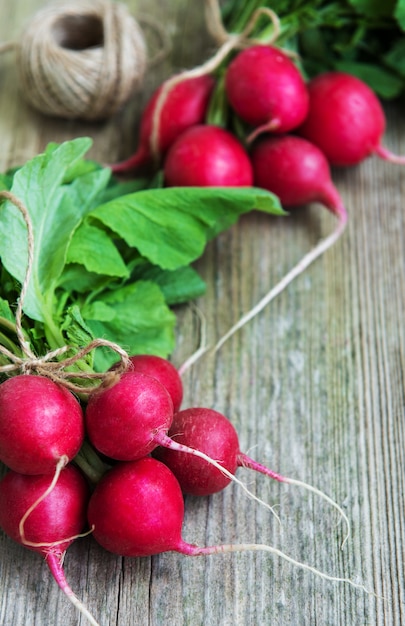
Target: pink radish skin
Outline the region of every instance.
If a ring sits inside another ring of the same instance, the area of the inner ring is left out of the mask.
[[[253,147],[251,153],[255,184],[276,194],[279,198],[282,205],[288,207],[302,205],[312,202],[319,202],[323,204],[343,221],[347,221],[347,214],[337,190],[331,179],[330,168],[326,158],[319,148],[305,139],[292,135],[285,135],[278,137],[262,137]]]
[[[180,374],[173,364],[169,361],[161,357],[154,355],[143,354],[129,357],[134,369],[134,370],[156,378],[167,390],[172,400],[174,412],[178,411],[181,405],[183,397],[183,386]]]
[[[96,622],[72,591],[66,580],[62,565],[66,551],[85,526],[89,491],[86,481],[80,471],[72,465],[68,465],[58,474],[56,482],[52,487],[53,475],[25,475],[9,470],[0,481],[0,526],[9,537],[21,545],[42,555],[58,585],[68,598],[91,623],[97,626]],[[50,487],[49,493],[39,502]],[[22,528],[21,523],[26,515]]]
[[[78,452],[84,440],[84,421],[82,409],[78,401],[71,392],[45,377],[30,375],[18,375],[4,381],[0,386],[0,460],[11,469],[22,474],[53,474],[59,461],[63,457],[72,460]]]
[[[215,82],[212,77],[205,75],[200,77],[185,79],[175,85],[168,93],[162,109],[159,123],[158,146],[159,151],[162,156],[178,136],[189,127],[204,121],[209,101]],[[153,159],[150,143],[156,104],[165,84],[164,82],[154,93],[146,106],[141,119],[139,146],[135,154],[126,160],[111,166],[112,172],[116,174],[122,174],[130,171],[134,172],[142,166],[148,165]]]
[[[323,152],[331,165],[338,166],[349,166],[358,164],[371,155],[374,154],[384,159],[401,164],[405,164],[405,157],[395,155],[382,146],[382,139],[386,125],[385,115],[379,100],[372,90],[362,81],[356,77],[346,73],[334,71],[321,74],[310,81],[308,87],[310,103],[308,116],[297,131],[300,135],[318,146]]]
[[[85,412],[85,420],[88,437],[95,448],[103,454],[112,459],[124,461],[134,460],[148,455],[158,443],[163,435],[167,434],[173,418],[173,403],[167,390],[157,379],[137,371],[131,371],[123,374],[115,385],[106,389],[97,390],[90,395]]]
[[[26,539],[34,543],[51,543],[56,545],[51,548],[44,546],[31,546],[25,543],[20,533],[19,523],[30,506],[46,491],[53,479],[53,475],[24,475],[11,470],[7,472],[0,482],[0,526],[13,540],[30,549],[40,553],[47,559],[50,553],[61,556],[71,544],[72,540],[64,540],[82,532],[86,522],[86,508],[89,495],[87,484],[79,469],[69,464],[61,471],[56,484],[52,490],[47,496],[30,514],[26,519],[24,527]]]
[[[234,135],[219,127],[211,125],[196,125],[183,132],[169,149],[164,164],[164,176],[167,186],[252,186],[253,182],[252,167],[248,156],[244,148]]]
[[[229,544],[200,547],[184,541],[182,537],[182,528],[184,516],[184,503],[181,488],[174,475],[166,465],[150,456],[136,461],[118,463],[103,476],[91,496],[88,508],[88,521],[93,530],[93,537],[105,549],[115,554],[130,557],[145,557],[168,551],[174,551],[189,556],[200,556],[230,552],[253,551],[264,551],[274,554],[296,566],[328,580],[344,582],[364,590],[364,586],[355,584],[349,579],[333,577],[323,573],[311,566],[298,562],[276,548],[263,544]]]
[[[124,556],[147,556],[170,550],[176,550],[181,544],[180,536],[184,513],[184,504],[182,492],[175,477],[165,465],[154,459],[147,457],[136,461],[119,463],[106,473],[97,485],[91,497],[88,508],[88,522],[93,529],[93,536],[102,547],[111,552]]]
[[[285,133],[299,126],[304,120],[308,112],[309,100],[306,84],[299,70],[291,60],[283,51],[276,47],[265,45],[254,45],[240,52],[230,64],[226,73],[225,86],[228,99],[231,106],[240,118],[256,128],[249,138],[248,142],[263,132]]]

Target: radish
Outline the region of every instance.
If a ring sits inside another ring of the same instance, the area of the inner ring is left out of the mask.
[[[178,136],[187,128],[204,121],[209,100],[215,81],[211,76],[204,75],[199,77],[185,79],[173,86],[168,92],[160,114],[158,138],[158,154],[163,155]],[[157,102],[165,86],[164,82],[153,94],[146,107],[142,116],[140,128],[140,142],[137,151],[129,159],[111,166],[112,172],[118,174],[133,171],[142,166],[149,164],[153,159],[153,151],[151,151],[151,136]]]
[[[71,464],[63,468],[61,464],[53,477],[49,475],[23,475],[10,469],[0,481],[0,526],[6,534],[19,544],[42,555],[58,585],[76,607],[93,625],[97,626],[97,623],[73,592],[67,582],[64,573],[62,564],[67,549],[83,530],[86,524],[86,515],[89,493],[87,483],[79,470]]]
[[[131,364],[135,370],[156,378],[167,390],[172,400],[174,413],[179,410],[183,397],[183,386],[181,378],[178,371],[170,361],[155,355],[144,354],[140,355],[135,355],[130,357]]]
[[[249,142],[262,132],[269,131],[279,133],[285,133],[299,126],[308,114],[309,100],[306,84],[299,70],[290,58],[279,48],[267,45],[253,45],[240,52],[230,64],[226,72],[225,83],[226,94],[232,108],[241,119],[255,127],[254,132],[248,138]]]
[[[235,474],[238,467],[245,467],[261,473],[283,483],[301,486],[321,496],[336,508],[349,526],[347,517],[339,506],[321,491],[305,483],[281,475],[254,460],[240,450],[237,431],[227,417],[218,411],[209,408],[195,407],[177,412],[174,416],[168,435],[178,442],[201,451],[210,457],[218,460],[231,474]],[[219,492],[230,483],[230,479],[213,466],[201,458],[170,449],[158,447],[153,452],[153,456],[167,465],[175,475],[182,489],[183,493],[196,496],[206,496]]]
[[[310,102],[308,115],[298,130],[299,134],[319,147],[332,165],[341,166],[349,166],[359,163],[369,156],[374,154],[384,159],[401,164],[405,164],[405,158],[393,154],[381,145],[381,141],[385,130],[386,122],[384,112],[379,100],[372,90],[360,79],[347,73],[336,71],[331,71],[319,75],[310,81],[308,87]]]
[[[128,371],[121,376],[118,382],[109,388],[96,390],[89,397],[85,412],[85,422],[88,436],[95,449],[111,459],[129,461],[148,455],[157,444],[165,438],[173,418],[173,403],[167,390],[157,379],[138,371]]]
[[[235,332],[241,328],[256,315],[279,294],[316,259],[334,244],[343,233],[347,222],[347,213],[342,200],[331,178],[329,163],[320,149],[303,137],[288,135],[262,137],[252,146],[251,157],[254,174],[254,184],[275,193],[286,208],[311,202],[320,202],[336,215],[339,222],[333,233],[321,241],[308,253],[249,311],[238,320],[216,344],[214,351],[218,350]]]
[[[346,221],[347,217],[343,203],[332,181],[328,162],[321,150],[310,142],[300,137],[292,135],[274,137],[268,136],[260,139],[253,147],[251,153],[255,184],[274,193],[279,197],[281,204],[287,207],[301,205],[312,202],[320,202],[339,217],[340,221]]]
[[[263,544],[236,544],[201,547],[185,542],[181,536],[184,514],[184,500],[179,483],[169,468],[159,461],[150,456],[136,461],[118,463],[103,476],[91,496],[88,508],[88,521],[93,530],[93,536],[98,543],[107,550],[118,555],[132,557],[149,556],[167,551],[174,551],[190,556],[194,556],[251,550],[263,550],[277,555],[295,565],[329,580],[345,582],[359,588],[365,589],[348,579],[331,577],[308,565],[296,561],[276,548]]]
[[[46,474],[53,473],[61,457],[71,460],[77,455],[84,438],[84,421],[82,409],[76,397],[62,386],[43,376],[21,374],[5,380],[0,386],[0,460],[11,469],[24,474]]]
[[[192,127],[183,132],[168,150],[164,164],[164,176],[166,184],[170,186],[251,186],[253,182],[252,167],[248,155],[243,147],[233,134],[226,130],[217,126],[200,124]]]

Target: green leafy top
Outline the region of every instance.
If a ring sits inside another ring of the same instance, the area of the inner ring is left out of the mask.
[[[281,35],[276,44],[299,52],[303,69],[310,77],[320,72],[335,69],[349,72],[366,81],[376,93],[384,98],[396,98],[405,91],[405,0],[227,0],[223,7],[223,17],[226,28],[231,32],[240,32],[244,27],[256,8],[264,6],[272,9],[281,19]],[[262,17],[258,22],[252,36],[265,38],[272,30],[268,18]]]
[[[207,242],[237,221],[241,214],[255,209],[274,214],[283,214],[278,199],[267,191],[253,188],[145,188],[144,180],[122,185],[113,179],[110,170],[84,158],[92,143],[89,138],[79,138],[59,145],[50,144],[45,151],[15,171],[2,176],[0,183],[26,205],[33,227],[34,251],[31,277],[23,304],[25,333],[39,354],[66,345],[80,346],[97,336],[115,342],[131,353],[142,351],[166,356],[173,350],[175,317],[169,306],[186,301],[203,293],[206,286],[190,264],[203,253]],[[2,279],[0,286],[0,343],[10,346],[15,339],[10,332],[12,312],[27,271],[27,227],[21,214],[11,202],[3,200],[0,206],[0,252]],[[81,366],[104,371],[116,357],[106,350],[98,350],[94,361],[88,359]]]

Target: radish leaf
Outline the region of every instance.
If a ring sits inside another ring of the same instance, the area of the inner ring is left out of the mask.
[[[110,229],[130,246],[135,248],[151,262],[165,269],[172,270],[189,264],[201,255],[207,242],[221,232],[236,222],[240,215],[255,208],[265,212],[280,215],[284,213],[276,196],[264,190],[246,187],[234,188],[196,188],[192,187],[178,188],[171,188],[147,190],[123,196],[96,208],[88,216],[93,220],[97,220]]]

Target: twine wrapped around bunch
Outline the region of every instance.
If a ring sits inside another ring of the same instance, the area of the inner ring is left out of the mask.
[[[75,348],[65,345],[39,356],[34,353],[25,337],[22,325],[23,306],[29,283],[30,283],[34,259],[34,234],[32,222],[28,211],[24,204],[11,191],[4,190],[0,192],[0,202],[4,200],[11,202],[20,212],[26,224],[28,249],[26,274],[22,285],[15,316],[15,331],[21,351],[21,355],[16,354],[7,349],[4,345],[0,344],[0,353],[8,363],[0,366],[0,373],[11,374],[33,374],[45,376],[54,382],[63,386],[74,393],[88,395],[100,386],[107,387],[116,383],[122,373],[132,369],[130,358],[126,351],[117,344],[106,339],[96,338],[81,348]],[[85,371],[72,371],[68,369],[98,347],[107,347],[116,353],[119,358],[117,366],[113,369],[101,373]],[[98,381],[95,385],[90,383],[94,380]],[[63,356],[73,352],[70,356]]]
[[[147,55],[145,39],[141,28],[124,4],[102,0],[65,0],[51,4],[38,12],[28,24],[16,46],[18,71],[23,97],[35,108],[43,113],[59,117],[92,120],[105,119],[118,110],[142,83],[146,67]]]

